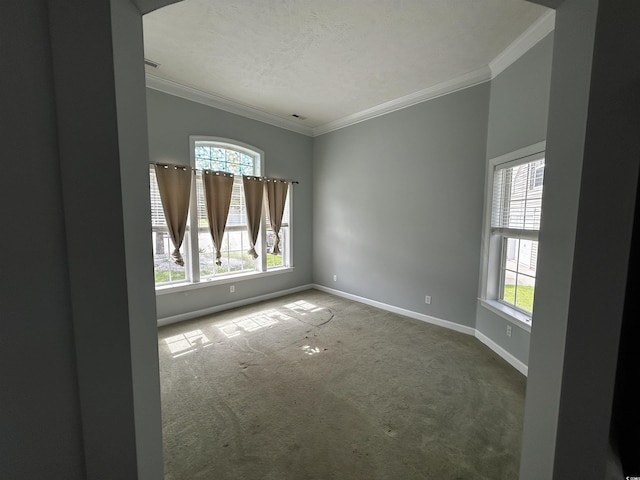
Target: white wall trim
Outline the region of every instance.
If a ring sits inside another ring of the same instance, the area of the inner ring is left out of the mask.
[[[479,69],[427,88],[398,98],[332,122],[313,128],[313,137],[317,136],[377,117],[455,92],[460,90],[474,86],[491,80],[491,70],[487,67],[483,67]]]
[[[516,326],[527,332],[531,333],[531,318],[516,310],[495,300],[488,300],[479,298],[480,305],[506,320]]]
[[[532,160],[527,158],[529,157],[541,154],[546,151],[546,140],[512,151],[505,154],[489,159],[489,164],[492,169],[496,166],[506,164],[510,162],[518,161],[518,164],[526,163]],[[493,173],[490,177],[493,178]]]
[[[328,293],[351,300],[378,308],[384,310],[412,318],[428,323],[473,336],[476,333],[474,328],[462,325],[452,322],[423,314],[370,299],[362,297],[326,287],[318,284],[313,284],[313,288]]]
[[[488,337],[483,334],[477,330],[475,330],[475,337],[506,361],[517,370],[524,375],[528,377],[528,366],[503,348]]]
[[[159,327],[183,321],[189,320],[219,312],[264,301],[307,290],[314,288],[313,284],[308,284],[296,287],[271,293],[248,298],[236,301],[214,306],[203,309],[158,319],[157,323]]]
[[[542,16],[535,22],[502,52],[489,63],[492,79],[501,73],[545,37],[555,29],[555,10],[551,10]]]
[[[171,80],[164,79],[150,73],[146,72],[145,76],[146,80],[146,86],[149,88],[205,105],[278,127],[308,136],[313,136],[313,132],[311,128],[293,121],[248,106],[232,100],[187,86]]]

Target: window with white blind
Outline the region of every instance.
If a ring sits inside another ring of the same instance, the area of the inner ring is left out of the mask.
[[[528,159],[521,163],[496,166],[494,177],[491,225],[491,234],[501,238],[501,247],[499,300],[528,314],[532,314],[535,289],[539,229],[542,210],[542,200],[544,169],[544,157],[533,160]]]
[[[538,236],[541,220],[545,161],[543,143],[501,157],[490,161],[490,171],[487,185],[488,205],[484,246],[485,250],[483,269],[483,291],[481,295],[484,304],[497,308],[497,313],[512,317],[527,324],[531,323],[535,293],[538,250]]]
[[[280,235],[280,255],[270,254],[274,234],[270,227],[267,204],[264,199],[260,232],[256,247],[259,257],[255,259],[247,253],[250,249],[242,175],[263,176],[264,154],[253,147],[225,139],[191,136],[190,141],[191,165],[195,170],[192,186],[189,219],[184,241],[180,250],[184,259],[185,267],[177,266],[170,257],[173,247],[170,241],[153,167],[150,170],[150,176],[154,262],[156,286],[169,286],[229,279],[238,274],[245,275],[258,274],[291,266],[291,239],[290,230],[291,188],[287,196]],[[202,170],[225,171],[235,175],[230,207],[221,249],[221,265],[216,265],[215,250],[209,228],[202,177]]]
[[[155,170],[151,164],[149,173],[150,177],[151,215],[155,281],[156,285],[163,284],[169,284],[186,281],[186,272],[184,267],[181,267],[174,263],[171,254],[174,248],[171,241],[169,231],[165,217],[157,182]],[[184,242],[181,250],[185,253]]]

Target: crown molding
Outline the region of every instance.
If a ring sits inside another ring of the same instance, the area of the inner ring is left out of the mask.
[[[313,137],[317,136],[355,124],[411,106],[429,100],[486,82],[491,80],[491,73],[488,67],[481,68],[447,81],[384,103],[357,113],[347,116],[335,121],[313,128]]]
[[[492,80],[555,29],[555,10],[551,10],[542,16],[486,66],[444,82],[342,118],[313,128],[302,125],[296,122],[240,103],[229,99],[147,73],[146,74],[146,87],[255,120],[311,137],[317,136],[377,117]]]
[[[507,68],[555,29],[555,9],[544,14],[493,60],[487,66],[450,80],[411,94],[399,98],[329,123],[313,128],[313,137],[332,131],[429,100],[473,86],[491,80]]]
[[[550,10],[544,14],[517,38],[502,52],[489,63],[489,67],[491,71],[492,79],[501,73],[545,37],[555,29],[555,10]]]
[[[253,108],[232,100],[187,86],[171,80],[167,80],[147,72],[145,75],[147,87],[156,90],[188,100],[216,108],[225,111],[298,133],[309,136],[313,136],[313,132],[311,128],[293,121]]]

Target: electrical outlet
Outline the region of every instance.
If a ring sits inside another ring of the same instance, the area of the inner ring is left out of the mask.
[[[234,293],[235,291],[235,285],[231,285],[230,288],[230,293]]]
[[[512,328],[509,324],[506,329],[506,333],[508,337],[511,337],[512,333]]]
[[[337,275],[334,274],[333,277],[333,281],[336,282],[337,280]]]
[[[431,304],[431,296],[425,296],[425,303],[427,304]]]

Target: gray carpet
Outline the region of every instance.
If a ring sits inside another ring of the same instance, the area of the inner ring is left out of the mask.
[[[165,471],[166,480],[216,479],[268,480],[345,479],[475,479],[517,479],[526,379],[473,337],[320,292],[313,290],[159,329]]]

